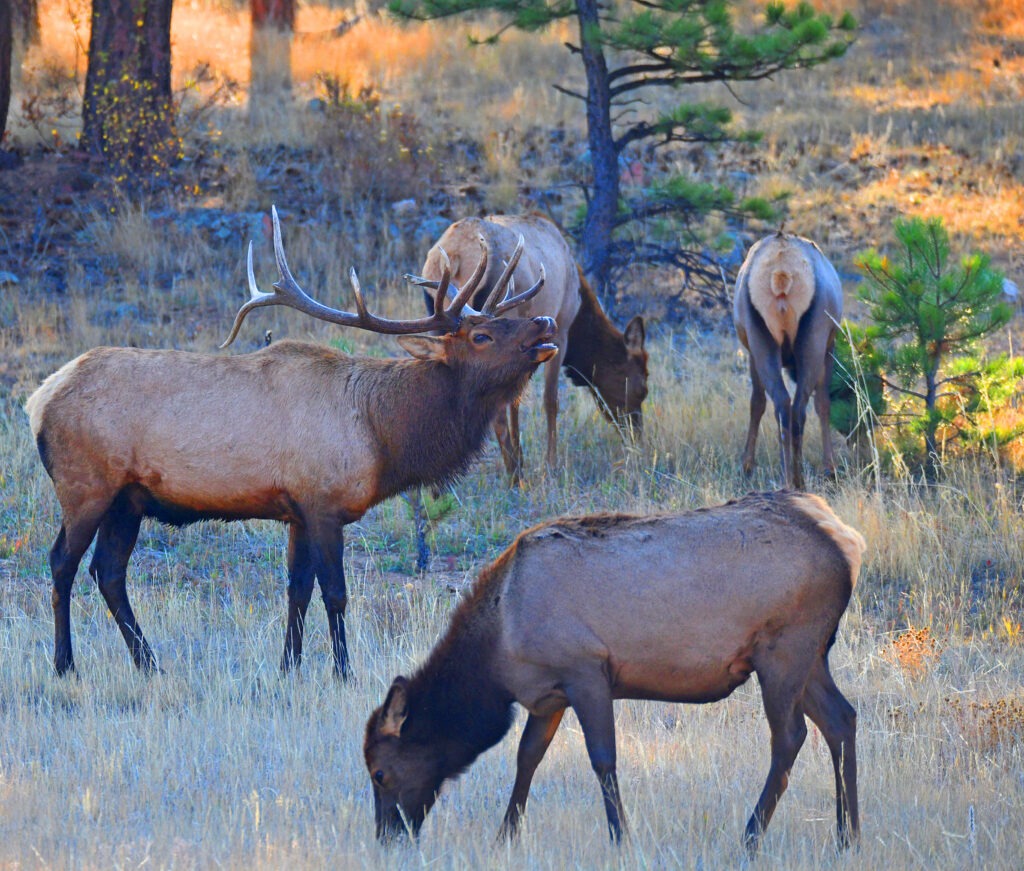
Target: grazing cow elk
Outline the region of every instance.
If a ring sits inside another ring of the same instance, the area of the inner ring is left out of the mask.
[[[724,698],[757,672],[771,735],[771,761],[766,783],[746,827],[746,844],[753,851],[787,785],[789,772],[806,736],[805,714],[820,728],[833,758],[839,840],[845,845],[858,829],[855,747],[856,714],[830,677],[827,657],[857,578],[865,542],[859,533],[842,523],[820,497],[789,491],[751,495],[723,506],[679,514],[645,516],[605,515],[555,520],[526,531],[484,572],[452,617],[448,632],[413,678],[396,677],[382,705],[368,718],[363,753],[373,784],[377,837],[386,842],[409,827],[416,834],[445,780],[456,776],[511,729],[514,701],[529,711],[518,750],[516,778],[501,832],[515,835],[532,779],[569,705],[581,724],[589,757],[600,784],[611,838],[620,839],[624,823],[617,778],[613,699],[630,698],[707,704]]]
[[[541,289],[543,279],[519,296],[498,303],[511,277],[503,274],[491,291],[487,314],[468,313],[467,301],[478,289],[488,264],[486,248],[475,272],[445,308],[450,275],[441,275],[436,314],[415,320],[387,320],[368,313],[353,270],[356,314],[329,308],[307,296],[288,269],[274,209],[274,245],[281,278],[269,294],[257,289],[249,244],[248,271],[251,298],[240,310],[225,346],[233,340],[245,315],[256,306],[282,304],[327,321],[389,335],[441,330],[444,336],[400,336],[399,343],[414,359],[376,359],[351,356],[312,344],[287,341],[250,354],[228,357],[173,351],[97,347],[52,374],[26,403],[32,430],[64,515],[50,558],[55,622],[55,668],[61,674],[73,668],[69,605],[78,564],[95,535],[97,542],[90,570],[139,668],[155,669],[155,659],[136,621],[126,593],[126,569],[143,516],[178,525],[202,519],[275,519],[288,524],[288,610],[282,670],[300,664],[305,613],[317,578],[327,611],[335,671],[344,678],[349,671],[344,622],[343,526],[360,518],[371,506],[412,486],[445,481],[460,473],[482,445],[496,412],[518,396],[536,368],[556,354],[551,318],[497,318]]]
[[[814,242],[780,231],[757,242],[748,253],[737,276],[733,316],[738,338],[750,355],[751,391],[749,428],[743,458],[743,470],[749,475],[754,468],[757,434],[766,405],[765,390],[771,396],[780,433],[783,474],[790,487],[803,488],[802,447],[807,404],[813,392],[822,433],[824,470],[832,475],[834,467],[829,420],[830,405],[829,392],[836,329],[842,316],[843,301],[842,286],[836,270]],[[784,367],[797,385],[792,401],[783,377]]]
[[[526,238],[526,252],[514,267],[514,280],[525,285],[535,282],[543,263],[546,273],[545,288],[522,309],[523,315],[550,315],[557,321],[559,353],[549,361],[545,374],[544,399],[547,427],[547,464],[552,468],[557,458],[558,369],[563,365],[574,384],[591,387],[602,410],[615,421],[638,432],[642,425],[641,404],[647,393],[647,358],[643,318],[637,316],[628,324],[625,334],[617,329],[603,312],[593,291],[585,282],[560,231],[549,219],[534,214],[463,219],[451,225],[428,253],[422,270],[425,277],[437,280],[445,263],[442,251],[450,257],[453,281],[462,282],[475,260],[479,237],[483,237],[488,248],[491,273],[499,272],[503,260],[510,261],[518,236]],[[513,483],[520,481],[523,460],[519,430],[518,405],[514,403],[496,418],[495,431],[506,468]],[[432,296],[427,296],[428,311],[433,305]],[[482,304],[479,291],[473,305]]]

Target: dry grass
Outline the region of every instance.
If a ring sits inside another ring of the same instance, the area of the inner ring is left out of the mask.
[[[256,226],[233,226],[227,239],[174,222],[162,201],[88,209],[67,226],[37,233],[15,269],[23,278],[0,302],[0,867],[276,868],[281,867],[734,867],[744,863],[739,836],[767,770],[768,738],[755,681],[721,704],[699,707],[624,702],[618,709],[620,772],[633,835],[619,851],[608,846],[597,789],[575,720],[567,721],[537,777],[523,839],[512,848],[492,843],[513,778],[516,731],[445,792],[418,846],[385,856],[372,839],[372,801],[360,753],[363,723],[395,673],[412,670],[439,636],[459,592],[523,527],[562,512],[687,509],[779,484],[773,431],[765,424],[755,478],[745,479],[737,465],[748,402],[746,366],[727,327],[651,324],[652,378],[644,446],[628,449],[599,417],[585,392],[563,387],[559,471],[544,477],[539,383],[532,384],[523,417],[530,486],[507,491],[493,447],[456,487],[457,506],[431,529],[434,563],[424,576],[413,573],[412,521],[401,499],[381,505],[346,531],[350,640],[358,682],[342,687],[332,681],[322,607],[314,604],[303,674],[284,679],[277,674],[284,620],[283,533],[274,523],[202,524],[181,531],[146,525],[130,569],[129,592],[165,672],[152,680],[138,676],[95,587],[82,570],[71,611],[80,677],[54,678],[47,553],[58,524],[55,501],[30,439],[21,404],[42,376],[79,351],[105,343],[213,350],[242,299],[244,238],[257,236],[257,277],[269,281],[270,253]],[[859,852],[837,857],[832,847],[833,789],[827,749],[813,728],[767,837],[761,867],[1024,868],[1019,822],[1024,811],[1021,612],[1024,607],[1024,486],[985,457],[951,462],[939,487],[864,467],[842,447],[840,481],[810,481],[869,542],[861,578],[831,658],[836,681],[858,708],[863,838]],[[467,50],[462,23],[401,28],[371,16],[339,42],[300,41],[290,55],[297,105],[275,117],[244,112],[245,89],[215,105],[191,145],[210,167],[199,194],[169,193],[192,208],[258,213],[286,197],[285,241],[299,280],[336,304],[347,291],[346,268],[357,265],[374,307],[394,316],[419,311],[420,297],[399,275],[420,264],[430,231],[396,217],[380,186],[344,164],[345,153],[367,156],[348,119],[305,111],[319,73],[378,89],[383,104],[418,126],[440,169],[437,182],[398,174],[397,198],[433,196],[449,212],[519,204],[535,175],[558,184],[560,164],[535,155],[531,130],[560,126],[574,149],[582,131],[574,106],[546,85],[576,75],[561,45],[572,29],[508,40],[500,50]],[[792,189],[791,227],[817,237],[847,274],[854,251],[885,243],[893,214],[937,214],[1012,271],[1021,258],[1020,4],[929,3],[924,0],[828,1],[832,9],[853,7],[866,26],[858,45],[840,65],[740,89],[739,120],[767,131],[762,149],[724,153],[715,172],[752,172],[751,189]],[[194,2],[174,10],[177,86],[207,62],[214,77],[191,92],[198,104],[225,77],[248,82],[248,20],[232,3]],[[49,98],[70,84],[80,59],[66,3],[44,4],[44,49],[29,56],[22,92]],[[264,329],[367,353],[397,353],[389,340],[311,323],[297,314],[262,310],[240,340],[241,351],[259,345]],[[36,129],[17,119],[18,142],[68,141],[78,120],[41,111]],[[337,9],[306,4],[298,29],[324,31],[343,16]],[[68,262],[61,294],[44,290],[55,247]],[[452,146],[470,140],[480,147],[472,161]],[[821,458],[814,425],[806,457]],[[0,233],[0,266],[11,247]],[[684,168],[706,158],[683,153]]]

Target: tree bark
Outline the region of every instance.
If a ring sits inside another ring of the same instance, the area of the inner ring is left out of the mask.
[[[171,78],[170,26],[173,0],[93,0],[89,58],[83,107],[83,128],[81,147],[86,151],[105,160],[111,169],[122,172],[144,170],[149,174],[166,170],[180,155],[180,142],[175,133]]]
[[[280,111],[280,101],[283,95],[289,94],[291,89],[291,52],[296,10],[295,0],[251,0],[250,82],[249,105],[251,113],[269,113],[272,117]]]
[[[251,0],[251,19],[253,28],[272,26],[282,30],[294,31],[296,9],[295,0]]]
[[[584,225],[582,241],[584,271],[592,280],[601,296],[607,299],[609,280],[609,249],[615,224],[620,194],[617,147],[614,139],[611,112],[610,88],[607,65],[600,39],[599,0],[577,0],[581,53],[587,81],[586,108],[588,141],[592,172],[592,192]]]
[[[5,134],[11,93],[12,52],[13,42],[12,36],[13,24],[12,5],[11,0],[0,0],[0,144]]]

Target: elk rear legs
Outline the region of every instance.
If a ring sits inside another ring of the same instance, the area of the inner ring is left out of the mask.
[[[82,505],[77,512],[65,511],[61,527],[50,553],[50,564],[53,583],[51,600],[54,616],[54,667],[59,676],[75,669],[70,622],[70,599],[74,581],[81,560],[95,535],[108,503]]]
[[[126,585],[127,566],[138,536],[142,515],[131,503],[128,496],[123,493],[114,502],[100,523],[94,554],[89,569],[126,643],[137,668],[149,672],[157,670],[156,659],[137,622],[127,594]]]

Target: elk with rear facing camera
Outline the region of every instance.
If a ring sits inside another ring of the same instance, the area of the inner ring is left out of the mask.
[[[516,833],[534,775],[568,707],[574,708],[602,792],[610,836],[619,841],[624,824],[617,778],[613,700],[630,698],[703,704],[724,699],[756,672],[772,738],[768,777],[746,827],[745,842],[753,852],[772,816],[807,732],[805,715],[819,727],[832,756],[839,841],[845,845],[858,831],[855,746],[856,714],[830,677],[827,657],[858,576],[865,541],[815,495],[784,491],[752,495],[719,507],[683,513],[646,516],[608,515],[553,520],[526,531],[482,573],[451,619],[447,633],[412,678],[396,677],[382,705],[371,714],[365,730],[364,756],[373,787],[377,838],[386,842],[409,831],[416,835],[444,782],[466,770],[479,754],[498,743],[511,727],[516,701],[529,712],[519,745],[515,780],[502,828],[504,835]]]
[[[831,379],[835,333],[842,316],[843,303],[842,284],[833,266],[814,242],[780,231],[757,242],[748,253],[736,279],[733,317],[738,339],[749,352],[750,375],[752,384],[748,433],[742,463],[748,476],[753,470],[759,425],[766,406],[766,391],[771,396],[779,429],[783,476],[790,487],[803,488],[802,449],[807,404],[813,392],[822,435],[824,469],[827,475],[835,472],[829,420],[830,410],[829,385]],[[787,370],[797,386],[792,400],[783,377],[783,369]]]
[[[273,210],[274,244],[280,280],[265,294],[256,287],[249,245],[248,270],[251,299],[240,309],[225,347],[234,339],[245,316],[255,307],[281,304],[329,322],[401,337],[397,340],[414,359],[381,359],[351,356],[313,344],[283,340],[255,353],[227,357],[177,351],[98,347],[74,359],[44,381],[25,406],[37,446],[64,515],[50,555],[55,626],[55,669],[60,675],[73,669],[69,600],[78,565],[94,536],[97,541],[90,569],[139,669],[155,669],[155,658],[137,622],[126,592],[126,569],[144,516],[179,526],[202,519],[273,519],[288,524],[288,607],[282,670],[300,663],[306,610],[318,580],[327,612],[335,672],[345,678],[349,672],[344,620],[347,599],[343,566],[343,528],[379,502],[410,487],[446,481],[461,473],[480,449],[497,411],[516,399],[537,367],[556,354],[554,322],[549,318],[500,318],[541,290],[544,275],[526,292],[504,300],[510,273],[496,280],[481,313],[466,306],[487,272],[487,250],[482,246],[478,267],[447,305],[450,274],[440,276],[435,314],[414,320],[389,320],[368,313],[353,269],[356,313],[332,309],[310,298],[293,278],[285,259],[277,213]],[[435,330],[444,335],[410,335]]]

